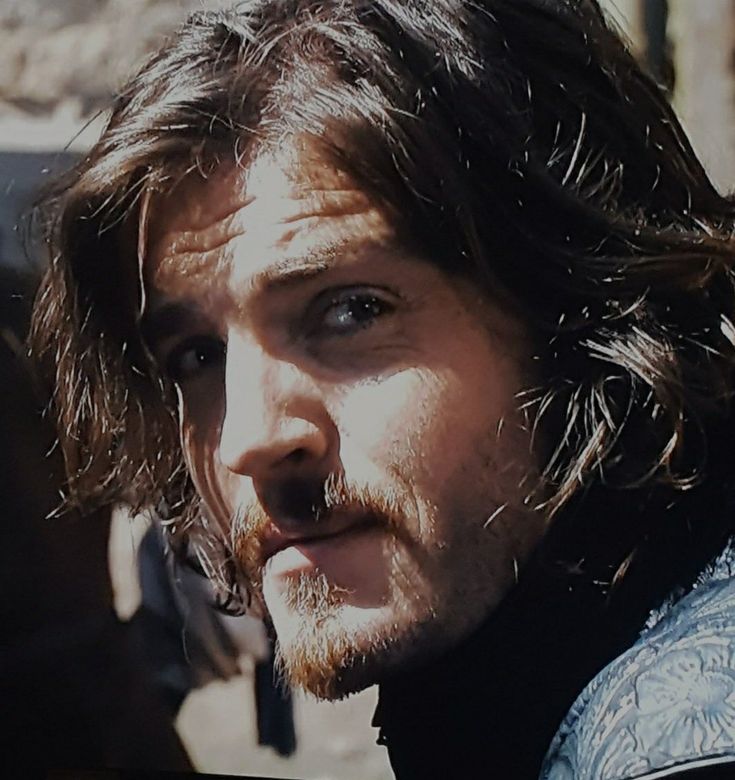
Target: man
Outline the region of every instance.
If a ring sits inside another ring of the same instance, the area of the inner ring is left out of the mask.
[[[725,548],[733,526],[729,460],[734,349],[731,204],[715,192],[658,89],[640,72],[590,0],[552,3],[540,0],[318,2],[261,0],[225,12],[196,14],[123,90],[100,142],[51,198],[51,265],[37,305],[34,346],[53,377],[71,501],[85,506],[123,494],[167,513],[174,536],[218,584],[226,607],[247,599],[275,628],[283,671],[293,683],[329,700],[381,683],[377,723],[398,777],[619,778],[718,768],[735,755],[735,720]],[[705,661],[698,654],[705,625],[720,645]],[[662,642],[661,631],[683,625],[675,652]],[[678,678],[653,662],[654,653],[682,671]],[[683,705],[656,721],[679,691]],[[701,606],[708,620],[686,622]]]

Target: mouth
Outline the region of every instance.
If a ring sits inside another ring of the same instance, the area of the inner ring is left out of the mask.
[[[378,519],[373,515],[363,511],[358,514],[351,512],[332,512],[307,533],[296,534],[281,532],[276,525],[271,524],[261,538],[261,560],[263,567],[271,559],[280,553],[293,547],[305,549],[338,540],[344,537],[374,528],[378,526]]]

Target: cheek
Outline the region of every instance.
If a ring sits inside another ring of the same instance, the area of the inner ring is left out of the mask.
[[[420,524],[432,535],[445,533],[437,525],[442,517],[479,516],[505,502],[520,503],[524,478],[532,466],[527,433],[521,429],[516,395],[522,384],[517,363],[502,353],[487,349],[487,338],[468,339],[465,350],[448,349],[442,353],[448,357],[441,365],[406,369],[383,380],[365,383],[344,393],[338,405],[343,464],[348,476],[362,477],[368,482],[397,476],[413,496],[424,519]]]
[[[357,453],[375,463],[386,464],[397,460],[402,461],[418,453],[419,445],[423,440],[432,420],[436,419],[439,396],[437,378],[428,372],[417,369],[408,369],[396,373],[387,378],[363,383],[340,395],[334,415],[340,434],[344,451]]]
[[[448,505],[467,491],[467,484],[458,484],[467,469],[477,470],[478,451],[486,440],[486,417],[479,420],[476,414],[463,416],[462,381],[450,371],[443,372],[422,367],[407,369],[379,382],[367,383],[346,393],[341,400],[338,423],[341,441],[341,458],[347,477],[366,484],[381,485],[396,481],[398,488],[411,496],[419,516],[415,519],[422,533],[436,533],[429,528],[437,514],[454,514],[454,508]]]
[[[517,421],[516,392],[521,381],[505,360],[494,360],[477,349],[477,359],[445,364],[434,368],[416,367],[404,370],[379,381],[366,382],[343,393],[337,401],[335,416],[343,442],[368,457],[380,462],[417,458],[427,467],[452,460],[453,454],[462,458],[478,449],[495,431],[501,418],[512,424]]]

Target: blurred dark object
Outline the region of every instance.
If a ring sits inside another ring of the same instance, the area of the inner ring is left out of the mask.
[[[3,445],[0,467],[0,505],[3,521],[3,544],[0,550],[0,613],[3,629],[0,645],[0,695],[5,716],[0,735],[0,763],[3,767],[116,768],[188,769],[190,764],[174,730],[171,717],[163,704],[153,695],[138,638],[129,626],[119,621],[113,609],[113,594],[108,568],[109,509],[85,518],[72,511],[50,518],[59,505],[63,468],[59,453],[54,450],[54,431],[43,415],[42,393],[34,386],[23,345],[34,280],[0,268],[0,441]]]
[[[296,739],[294,727],[292,700],[290,690],[285,684],[278,684],[274,664],[274,656],[272,651],[265,660],[255,663],[255,694],[257,715],[258,741],[260,745],[270,745],[280,756],[290,756],[296,751]]]
[[[673,94],[675,83],[675,72],[673,60],[673,54],[671,42],[667,34],[668,18],[668,0],[645,0],[643,7],[643,15],[646,41],[644,56],[645,64],[653,77],[666,91],[670,98]]]

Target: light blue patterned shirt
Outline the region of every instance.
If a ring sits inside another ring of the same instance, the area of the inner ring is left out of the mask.
[[[682,597],[678,593],[652,614],[638,641],[597,675],[578,697],[555,736],[543,764],[540,780],[650,780],[681,775],[692,769],[732,763],[732,775],[735,779],[735,577],[735,551],[732,542],[718,559],[699,578],[692,591]]]

